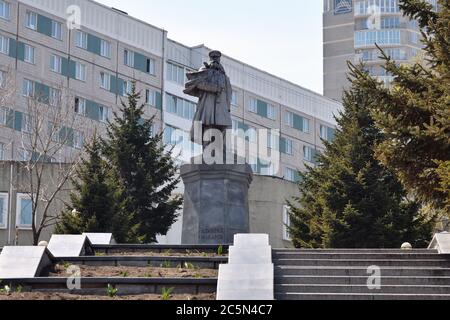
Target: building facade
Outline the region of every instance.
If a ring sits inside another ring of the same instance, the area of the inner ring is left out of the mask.
[[[34,155],[24,146],[23,137],[28,133],[30,115],[26,113],[29,96],[42,95],[50,106],[60,96],[65,96],[78,125],[64,130],[72,135],[67,147],[69,153],[82,150],[83,144],[94,129],[103,134],[105,129],[105,124],[119,108],[135,80],[146,106],[144,118],[155,117],[153,132],[164,132],[164,141],[169,144],[176,144],[180,151],[179,159],[180,163],[189,159],[199,148],[190,142],[187,135],[196,109],[196,99],[183,93],[186,72],[200,68],[208,58],[209,48],[203,46],[189,47],[168,38],[167,31],[136,19],[123,12],[89,0],[0,0],[0,82],[3,96],[11,87],[15,88],[12,99],[0,101],[0,160],[26,160]],[[236,135],[243,133],[247,142],[259,145],[258,129],[273,130],[268,135],[267,153],[279,155],[277,163],[271,163],[248,153],[247,159],[257,175],[276,177],[291,183],[298,181],[298,171],[304,171],[307,165],[314,165],[315,155],[324,149],[322,139],[332,140],[336,124],[334,116],[341,107],[339,103],[225,55],[221,59],[233,85],[233,101],[232,106],[233,128]],[[161,238],[161,242],[179,243],[180,228],[175,226],[167,237]],[[276,227],[282,230],[284,221],[280,218]],[[8,221],[4,227],[14,229],[13,221]],[[51,161],[63,162],[68,160],[62,156]],[[281,218],[284,209],[281,205],[278,209]],[[181,184],[178,192],[184,192]],[[9,190],[0,190],[5,195]]]
[[[349,84],[346,75],[348,71],[347,61],[357,64],[363,62],[369,73],[388,85],[392,81],[392,77],[382,68],[383,63],[380,57],[380,52],[375,44],[382,48],[386,54],[399,63],[411,63],[421,52],[422,44],[420,40],[421,35],[416,22],[411,20],[403,15],[399,7],[399,0],[324,0],[323,26],[324,48],[324,96],[340,101],[342,97],[343,89],[347,88]],[[426,0],[432,4],[436,7],[436,0]]]

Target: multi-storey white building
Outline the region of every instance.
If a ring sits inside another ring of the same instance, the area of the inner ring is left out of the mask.
[[[403,16],[399,6],[400,0],[324,0],[323,28],[324,40],[324,92],[325,96],[341,101],[343,90],[349,85],[346,74],[348,70],[347,61],[355,63],[363,62],[371,75],[376,77],[388,84],[392,81],[392,77],[381,67],[383,63],[380,57],[380,52],[375,43],[384,50],[386,54],[399,63],[408,63],[414,60],[421,51],[422,45],[420,41],[421,35],[416,21]],[[426,0],[435,7],[437,6],[436,0]]]
[[[166,31],[134,18],[125,13],[89,0],[0,0],[0,80],[10,78],[18,89],[13,103],[0,106],[0,160],[20,160],[32,156],[21,147],[20,140],[27,127],[27,96],[38,93],[47,97],[49,104],[61,88],[69,92],[78,121],[87,123],[86,128],[98,128],[102,133],[106,122],[118,108],[131,87],[131,81],[135,81],[147,105],[145,117],[155,117],[154,132],[164,131],[165,143],[178,143],[184,151],[194,149],[187,136],[196,108],[196,99],[183,93],[186,72],[199,68],[208,58],[209,49],[205,46],[189,47],[168,39]],[[233,88],[232,116],[234,129],[245,129],[249,141],[257,143],[257,136],[252,129],[265,128],[279,130],[280,137],[270,143],[269,148],[280,155],[280,164],[276,168],[265,164],[257,158],[248,159],[256,174],[273,176],[294,182],[298,180],[298,170],[304,170],[306,164],[314,165],[315,155],[323,149],[322,139],[332,140],[336,124],[334,118],[340,107],[339,103],[225,55],[221,60],[231,80]],[[28,211],[15,210],[21,206],[15,199],[9,199],[9,210],[17,211],[17,215],[5,214],[5,205],[0,215],[0,237],[2,228],[15,228],[14,221],[20,221],[20,215],[27,215]],[[86,132],[77,128],[65,128],[73,131],[73,136],[67,148],[81,150]],[[72,12],[79,13],[81,27],[73,29],[67,28],[67,19],[73,19]],[[5,203],[9,190],[0,190],[0,204]],[[26,230],[30,226],[20,225]],[[178,238],[176,229],[173,237]],[[9,215],[13,221],[6,221]]]

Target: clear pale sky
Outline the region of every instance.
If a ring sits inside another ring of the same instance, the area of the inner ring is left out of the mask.
[[[322,40],[322,0],[228,0],[222,1],[192,0],[95,0],[101,3],[125,11],[130,15],[168,31],[168,37],[189,46],[204,44],[209,47],[220,50],[225,54],[288,80],[319,93],[323,91]]]

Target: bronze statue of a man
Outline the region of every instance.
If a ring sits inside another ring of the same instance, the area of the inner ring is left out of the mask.
[[[196,143],[203,144],[203,137],[195,137],[194,132],[195,122],[200,122],[202,125],[203,133],[209,129],[218,129],[224,133],[228,129],[232,127],[232,122],[230,113],[231,109],[232,89],[230,81],[220,61],[222,54],[218,51],[211,51],[209,55],[210,59],[209,63],[205,62],[203,67],[198,72],[187,73],[188,82],[186,84],[184,92],[189,95],[194,96],[199,98],[198,106],[194,118],[194,124],[191,131],[191,140]]]

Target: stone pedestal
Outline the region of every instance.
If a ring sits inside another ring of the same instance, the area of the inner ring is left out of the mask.
[[[235,234],[244,233],[249,233],[249,217],[248,190],[253,178],[252,168],[247,164],[243,165],[222,165],[188,164],[181,167],[181,176],[185,186],[183,219],[182,244],[231,244]]]

